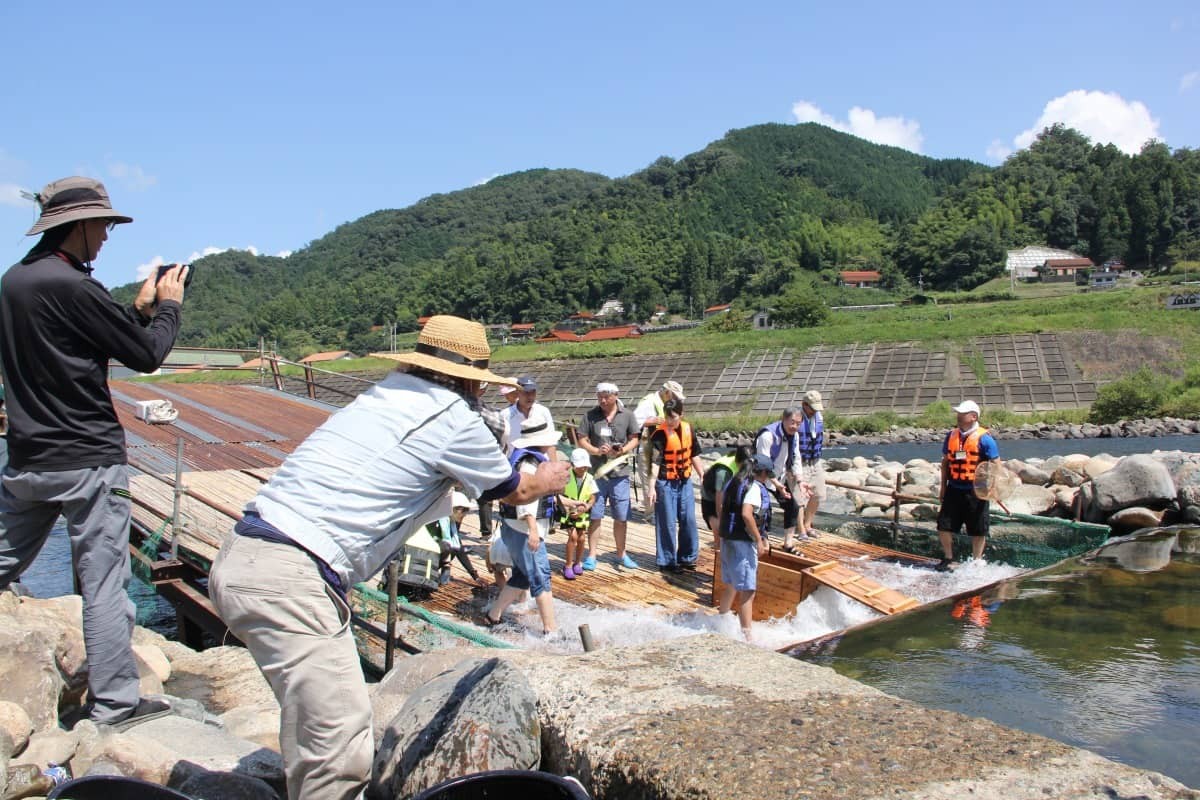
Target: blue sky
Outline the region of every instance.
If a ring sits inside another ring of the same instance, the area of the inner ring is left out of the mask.
[[[129,282],[156,260],[178,261],[213,248],[252,248],[267,255],[294,251],[342,224],[381,208],[402,208],[429,194],[469,187],[499,174],[537,167],[578,168],[617,177],[639,170],[660,155],[682,157],[735,128],[766,122],[817,121],[936,157],[965,157],[996,164],[1049,121],[1064,120],[1093,137],[1133,150],[1152,135],[1174,147],[1200,147],[1200,5],[1193,1],[863,4],[666,2],[530,3],[269,2],[212,0],[196,3],[2,0],[0,14],[5,60],[0,86],[0,260],[13,264],[31,243],[22,236],[37,214],[18,194],[72,173],[104,179],[117,209],[137,220],[115,232],[96,263],[98,279],[111,286]]]

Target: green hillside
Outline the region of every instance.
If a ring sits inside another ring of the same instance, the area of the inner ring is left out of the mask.
[[[243,346],[264,335],[290,355],[338,346],[360,351],[383,346],[371,326],[396,321],[411,330],[420,314],[451,312],[488,322],[551,321],[616,296],[640,318],[657,303],[691,316],[714,302],[765,303],[794,310],[796,319],[814,322],[822,317],[804,304],[847,303],[851,291],[836,286],[837,268],[877,268],[884,274],[883,298],[911,293],[918,278],[933,288],[970,288],[1000,274],[1006,248],[1037,242],[1075,249],[1098,261],[1121,256],[1131,265],[1162,266],[1200,251],[1200,156],[1152,143],[1137,157],[1093,145],[1072,130],[1052,129],[996,170],[959,159],[937,160],[867,142],[814,124],[770,125],[740,129],[682,159],[660,158],[638,173],[618,179],[569,170],[533,170],[497,178],[482,186],[428,198],[405,209],[380,211],[342,226],[284,260],[232,251],[201,260],[184,318],[183,343]]]

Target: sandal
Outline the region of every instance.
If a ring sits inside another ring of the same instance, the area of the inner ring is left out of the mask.
[[[783,546],[780,548],[783,552],[794,555],[801,555],[801,551],[799,547],[794,544],[791,545]]]

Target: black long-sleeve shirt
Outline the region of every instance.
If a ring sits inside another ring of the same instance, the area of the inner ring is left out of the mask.
[[[13,265],[0,280],[0,362],[6,390],[5,403],[9,417],[8,452],[10,466],[23,471],[60,471],[126,463],[124,432],[118,420],[107,384],[107,364],[112,358],[139,372],[152,372],[160,366],[174,344],[180,325],[181,306],[172,300],[159,303],[151,321],[144,320],[132,306],[121,306],[82,266],[65,256],[49,255],[31,263]]]

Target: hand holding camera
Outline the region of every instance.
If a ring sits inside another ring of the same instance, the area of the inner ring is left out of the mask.
[[[192,265],[184,264],[167,264],[158,267],[157,273],[155,277],[155,304],[170,300],[182,303],[184,291],[191,281],[192,273]]]

